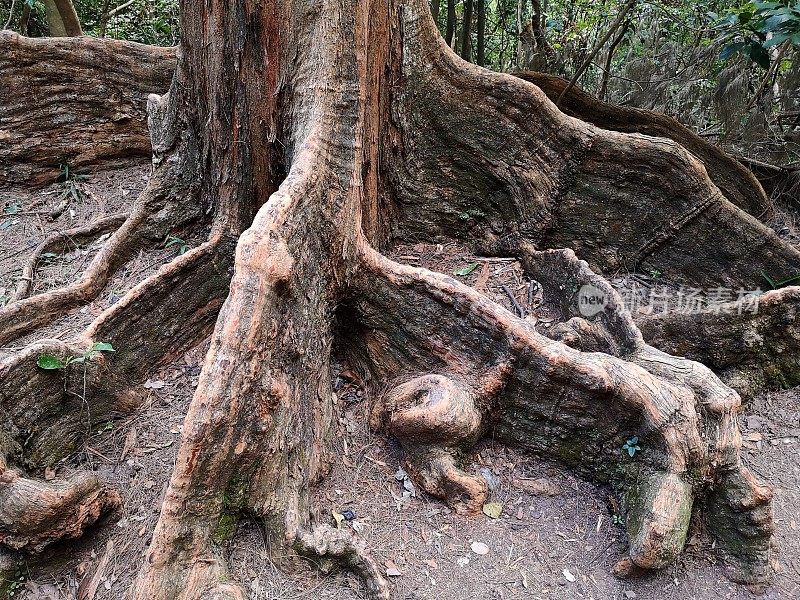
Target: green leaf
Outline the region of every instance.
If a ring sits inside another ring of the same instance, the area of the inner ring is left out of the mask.
[[[634,447],[628,447],[627,450],[630,457],[632,457],[634,456],[636,452],[636,448]]]
[[[91,346],[90,352],[116,352],[111,343],[100,342],[96,342]]]
[[[466,276],[472,273],[478,267],[478,263],[475,262],[454,271],[454,275],[459,276]]]
[[[42,369],[47,370],[59,370],[65,368],[66,364],[61,360],[59,358],[49,354],[43,354],[38,357],[37,362],[37,366]]]

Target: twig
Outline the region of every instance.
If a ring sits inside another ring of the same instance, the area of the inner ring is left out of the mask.
[[[504,291],[511,301],[520,318],[524,318],[526,315],[525,309],[521,306],[513,294],[506,285],[501,285],[501,289]]]
[[[780,45],[777,56],[770,66],[760,84],[759,87],[746,107],[744,111],[748,111],[753,108],[764,91],[768,86],[776,70],[778,69],[789,46],[789,40],[786,40]]]

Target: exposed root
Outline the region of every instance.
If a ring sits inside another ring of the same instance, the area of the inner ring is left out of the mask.
[[[105,287],[113,275],[141,245],[163,239],[172,228],[196,218],[198,209],[180,182],[181,164],[167,164],[156,170],[145,189],[138,198],[131,213],[104,245],[78,280],[66,286],[11,303],[0,309],[0,346],[60,316],[70,310],[95,299]]]
[[[442,375],[426,375],[402,384],[392,389],[382,408],[389,414],[388,429],[401,443],[407,451],[406,466],[423,490],[436,497],[444,499],[459,513],[477,513],[488,497],[488,486],[483,477],[468,474],[457,467],[455,454],[462,448],[469,448],[478,440],[483,432],[482,416],[475,404],[472,390]]]
[[[32,286],[37,265],[44,253],[54,251],[66,243],[76,244],[112,230],[116,229],[130,217],[129,213],[121,213],[99,219],[89,224],[53,234],[41,243],[34,251],[24,266],[13,300],[18,301],[28,297]]]
[[[723,380],[746,398],[750,398],[766,388],[789,387],[800,384],[800,287],[791,287],[768,292],[761,296],[748,298],[743,301],[714,305],[706,309],[689,313],[667,312],[641,318],[638,323],[647,342],[666,352],[699,361],[713,369]]]
[[[117,491],[106,488],[94,475],[87,473],[78,473],[66,480],[47,482],[24,478],[14,470],[4,469],[0,476],[0,542],[11,549],[38,552],[48,545],[57,541],[80,537],[86,528],[95,523],[102,515],[120,508],[121,498]]]
[[[712,497],[732,485],[728,473],[744,474],[738,456],[740,442],[735,413],[741,408],[738,396],[703,366],[659,352],[645,344],[612,288],[569,251],[527,252],[526,263],[542,280],[546,301],[561,307],[574,344],[590,352],[581,352],[541,336],[529,324],[447,276],[397,264],[364,247],[364,271],[352,309],[365,337],[364,346],[351,357],[379,381],[396,379],[402,372],[447,373],[447,377],[429,375],[400,385],[388,395],[388,424],[407,450],[422,488],[446,497],[449,503],[474,509],[483,497],[474,477],[457,470],[447,449],[469,441],[474,432],[491,427],[495,439],[557,458],[588,475],[608,481],[621,492],[626,509],[630,559],[638,568],[657,569],[673,561],[683,548],[695,497]],[[770,499],[737,507],[748,515],[738,521],[753,541],[731,565],[742,579],[758,581],[767,576],[771,517]],[[611,295],[607,309],[589,318],[578,315],[578,291],[589,284]],[[711,520],[708,525],[722,546],[733,548],[730,532]],[[621,449],[626,438],[639,437],[643,448],[633,461]],[[560,338],[566,331],[554,328]]]
[[[52,38],[26,38],[8,30],[0,33],[0,87],[8,100],[0,104],[3,143],[0,147],[0,180],[27,185],[44,185],[55,180],[62,164],[68,164],[71,170],[82,170],[101,164],[108,166],[129,164],[132,158],[150,156],[150,144],[146,120],[146,99],[148,93],[164,93],[168,88],[175,69],[175,49],[150,46],[117,40],[90,37]]]
[[[119,495],[103,486],[93,475],[79,474],[66,481],[49,482],[20,476],[22,470],[41,476],[41,472],[80,447],[95,426],[131,413],[138,407],[142,396],[132,391],[156,366],[170,361],[208,337],[227,291],[233,254],[233,242],[222,236],[170,262],[95,320],[83,335],[72,343],[45,340],[30,346],[0,363],[0,409],[4,416],[0,450],[20,470],[7,468],[0,477],[0,542],[12,548],[37,551],[57,539],[77,537],[104,513],[119,507]],[[37,358],[51,353],[66,363],[68,358],[83,355],[94,341],[110,342],[117,352],[92,356],[89,361],[57,371],[46,371],[37,367]]]
[[[732,203],[764,222],[772,216],[774,208],[758,180],[751,171],[715,144],[710,143],[670,116],[629,106],[619,106],[602,101],[577,87],[571,87],[568,93],[561,97],[569,82],[557,76],[536,72],[519,72],[516,76],[537,86],[554,102],[558,101],[559,108],[567,114],[604,129],[671,139],[685,148],[702,161],[712,181]]]
[[[492,73],[461,61],[449,50],[425,17],[409,18],[404,27],[403,85],[394,108],[400,148],[391,176],[398,201],[397,235],[403,239],[445,240],[460,239],[480,253],[499,256],[518,255],[522,241],[540,248],[571,248],[598,272],[657,270],[674,280],[700,287],[719,285],[735,288],[760,284],[762,271],[780,279],[796,275],[800,253],[763,224],[731,203],[713,182],[700,159],[673,140],[611,131],[563,115],[538,87],[511,75]]]
[[[298,532],[294,539],[293,547],[300,555],[326,561],[332,561],[357,574],[362,580],[366,590],[370,597],[376,600],[389,600],[390,596],[388,584],[381,572],[379,565],[370,555],[362,541],[355,539],[349,532],[335,529],[328,525],[317,526],[312,532],[304,531]]]

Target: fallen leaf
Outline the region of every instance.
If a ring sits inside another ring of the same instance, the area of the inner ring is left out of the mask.
[[[488,262],[484,262],[483,266],[475,284],[475,289],[481,291],[485,291],[489,278],[490,271]]]
[[[165,382],[162,380],[152,380],[148,379],[142,386],[146,389],[150,389],[154,390],[157,389],[161,389],[165,387]]]
[[[123,462],[127,456],[131,453],[136,446],[137,440],[137,432],[136,427],[132,427],[126,436],[124,443],[123,450],[119,458],[119,462]]]
[[[498,519],[502,515],[503,505],[500,503],[494,502],[484,504],[482,510],[484,514],[493,519]]]
[[[471,545],[471,550],[476,554],[482,556],[488,554],[490,550],[488,546],[481,542],[473,542]]]
[[[392,560],[385,561],[386,571],[386,575],[389,577],[398,577],[402,575],[402,574]]]
[[[44,477],[46,481],[51,481],[56,478],[56,474],[55,470],[50,467],[46,467],[44,473]]]
[[[428,559],[430,560],[425,560],[424,563],[433,569],[438,569],[438,565],[437,561],[433,559]]]
[[[567,569],[565,568],[562,573],[566,580],[570,582],[575,582],[576,580],[575,576]]]
[[[478,263],[477,262],[471,263],[461,268],[454,270],[454,275],[459,276],[465,276],[469,275],[478,267]]]

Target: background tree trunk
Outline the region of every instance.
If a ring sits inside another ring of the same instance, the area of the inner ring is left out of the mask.
[[[447,0],[447,17],[445,39],[448,46],[453,47],[454,36],[456,25],[456,19],[455,0]]]
[[[481,66],[485,65],[486,28],[486,0],[477,0],[477,46],[476,63]]]
[[[43,0],[45,7],[49,29],[50,37],[71,37],[83,35],[82,29],[74,6],[70,0]]]
[[[464,60],[471,61],[472,57],[472,27],[474,0],[465,0],[464,16],[463,21],[461,35],[461,45],[460,52],[461,56]]]

